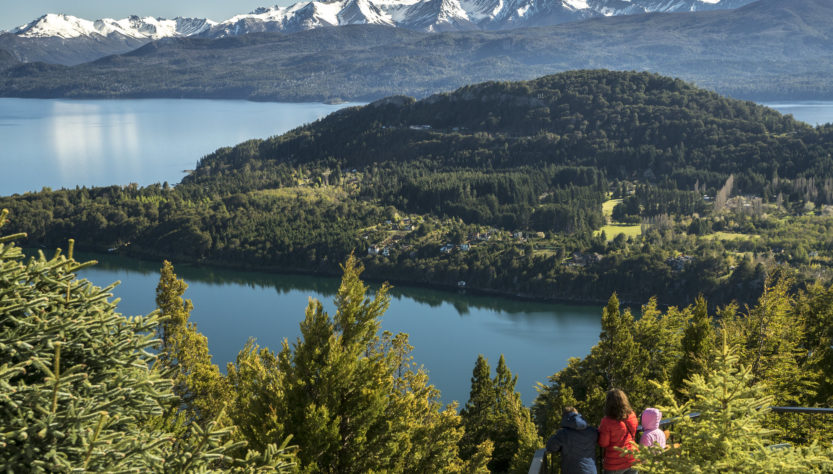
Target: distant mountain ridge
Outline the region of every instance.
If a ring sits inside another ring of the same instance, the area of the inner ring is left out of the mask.
[[[661,12],[680,12],[738,8],[754,0],[333,0],[329,1],[303,1],[284,7],[277,6],[258,9],[250,13],[238,15],[221,22],[197,18],[180,18],[168,19],[132,16],[121,20],[110,19],[88,20],[64,14],[47,14],[0,36],[0,48],[9,50],[20,60],[27,62],[41,61],[69,65],[90,61],[106,55],[125,53],[151,41],[166,38],[196,37],[217,38],[267,32],[295,32],[325,27],[364,24],[381,25],[428,32],[487,30],[501,30],[533,26],[546,26],[593,18]]]
[[[272,101],[368,101],[395,94],[423,97],[439,91],[491,80],[523,80],[570,69],[595,68],[650,71],[676,76],[733,97],[758,100],[833,100],[833,28],[833,3],[828,0],[761,0],[734,10],[605,17],[553,26],[507,30],[430,33],[378,25],[349,25],[337,28],[319,28],[293,33],[260,33],[213,39],[197,37],[173,38],[155,41],[128,53],[72,67],[46,64],[22,64],[0,71],[0,96],[98,98],[128,97],[215,98]]]
[[[201,34],[208,30],[217,23],[207,19],[189,18],[177,18],[170,20],[160,18],[132,16],[119,20],[109,19],[87,20],[64,14],[46,14],[32,22],[15,29],[12,33],[24,38],[34,38],[57,37],[66,39],[84,36],[108,36],[116,34],[137,39],[148,39],[153,40],[166,37],[189,36]]]

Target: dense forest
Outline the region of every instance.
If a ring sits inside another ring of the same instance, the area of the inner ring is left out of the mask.
[[[12,210],[11,232],[27,232],[26,246],[55,247],[68,235],[77,239],[80,248],[135,256],[171,258],[230,266],[337,274],[343,257],[354,250],[366,267],[369,278],[489,291],[502,294],[579,301],[603,301],[615,290],[623,300],[638,303],[658,294],[665,304],[689,304],[700,291],[716,304],[752,302],[758,295],[765,275],[777,264],[791,265],[805,281],[829,278],[833,252],[829,231],[833,226],[833,127],[811,127],[762,106],[725,98],[674,79],[647,73],[576,71],[518,83],[484,83],[420,100],[397,96],[338,112],[322,120],[266,140],[251,140],[203,157],[195,170],[177,185],[127,186],[49,190],[0,198],[0,206]]]
[[[15,242],[24,235],[0,237],[0,424],[0,461],[8,471],[63,472],[390,472],[527,473],[532,454],[557,427],[562,407],[576,405],[593,425],[599,421],[605,390],[616,386],[628,391],[636,409],[657,405],[670,417],[682,417],[670,430],[677,441],[662,452],[646,449],[635,452],[641,472],[829,472],[833,467],[830,432],[822,415],[773,414],[768,407],[777,404],[812,406],[833,404],[829,370],[833,356],[833,287],[816,285],[797,290],[787,272],[769,278],[758,302],[742,311],[730,304],[711,314],[704,298],[687,307],[660,310],[653,299],[643,306],[640,320],[620,308],[615,293],[604,308],[599,342],[584,359],[574,358],[543,387],[533,409],[522,406],[508,362],[501,356],[493,373],[487,359],[478,356],[472,373],[470,398],[458,413],[456,403],[444,408],[424,369],[413,363],[407,334],[380,333],[380,320],[390,301],[388,284],[371,296],[360,278],[362,268],[352,255],[346,260],[332,316],[314,299],[307,306],[299,338],[275,351],[248,342],[224,374],[211,362],[206,339],[189,319],[192,303],[184,297],[188,286],[165,261],[156,291],[157,310],[147,316],[125,317],[118,313],[109,290],[76,278],[75,271],[95,263],[75,261],[73,243],[49,259],[43,253],[27,260]],[[9,212],[0,213],[1,228]]]

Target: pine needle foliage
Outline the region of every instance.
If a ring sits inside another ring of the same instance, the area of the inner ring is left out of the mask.
[[[682,354],[673,367],[671,378],[672,386],[678,392],[684,388],[684,381],[694,374],[703,373],[709,368],[709,359],[713,352],[715,344],[715,334],[705,298],[701,295],[696,300],[692,313],[692,319],[684,332],[681,342]]]
[[[0,464],[6,472],[209,472],[220,469],[233,472],[272,471],[282,464],[281,451],[274,446],[260,454],[251,453],[246,459],[237,459],[229,454],[241,449],[244,443],[231,443],[228,429],[219,429],[214,422],[190,426],[180,435],[154,427],[167,406],[176,401],[171,380],[156,366],[153,351],[159,341],[154,338],[161,319],[155,312],[147,316],[125,317],[116,312],[116,304],[111,302],[113,285],[101,288],[76,277],[75,272],[96,262],[80,263],[73,259],[72,240],[65,255],[59,249],[51,259],[41,254],[27,260],[12,241],[22,236],[13,235],[0,238]],[[5,223],[7,211],[0,212],[0,227]]]
[[[389,306],[389,287],[386,283],[370,299],[367,287],[360,279],[362,268],[352,254],[343,266],[343,277],[335,299],[336,313],[332,318],[315,299],[309,302],[301,328],[301,336],[291,345],[286,339],[278,354],[250,342],[239,354],[235,364],[229,364],[228,377],[237,396],[229,414],[255,450],[274,439],[291,436],[300,449],[298,454],[304,471],[349,473],[370,472],[482,472],[491,446],[485,444],[474,461],[465,463],[460,460],[457,445],[464,432],[454,404],[443,408],[438,390],[429,384],[427,374],[413,363],[407,338],[404,334],[380,333],[380,319]]]
[[[600,341],[584,359],[571,358],[566,368],[550,377],[550,384],[537,387],[539,394],[534,403],[533,412],[540,433],[551,434],[557,430],[561,419],[561,410],[566,406],[574,406],[591,422],[601,420],[606,391],[611,388],[624,389],[633,407],[648,406],[660,400],[662,395],[649,381],[668,381],[672,367],[681,355],[680,342],[687,323],[691,318],[691,306],[682,310],[672,307],[664,313],[658,310],[656,300],[652,299],[642,309],[642,317],[637,321],[628,309],[622,310],[617,296],[613,293],[602,313]]]
[[[491,379],[491,373],[488,361],[483,355],[479,355],[472,374],[470,398],[460,413],[466,431],[460,442],[460,448],[463,459],[475,458],[485,441],[493,442],[494,448],[488,467],[491,472],[527,472],[529,460],[542,442],[532,421],[530,411],[523,404],[519,394],[515,389],[518,377],[512,374],[502,354],[499,360],[495,377]]]
[[[668,450],[642,449],[634,454],[640,459],[639,471],[649,473],[702,473],[723,472],[746,473],[798,473],[825,472],[832,468],[830,454],[815,444],[803,447],[773,446],[774,431],[766,428],[767,413],[774,399],[765,384],[756,381],[753,367],[740,363],[739,348],[729,344],[725,329],[722,334],[722,343],[714,354],[713,368],[704,374],[695,374],[684,382],[683,392],[687,401],[678,405],[668,382],[662,385],[670,405],[661,408],[667,417],[678,418],[671,430],[673,442]],[[695,413],[700,415],[695,419],[688,416]]]
[[[174,390],[187,411],[186,418],[203,424],[216,418],[223,411],[231,396],[227,382],[220,372],[218,366],[212,363],[206,336],[198,332],[196,325],[188,320],[193,306],[190,300],[182,300],[188,284],[177,277],[172,264],[168,261],[164,261],[160,273],[160,279],[156,291],[156,303],[163,316],[162,321],[158,328],[158,337],[162,342],[159,354],[159,360],[162,367],[173,370]]]

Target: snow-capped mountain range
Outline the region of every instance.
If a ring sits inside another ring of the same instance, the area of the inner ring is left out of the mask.
[[[55,14],[49,13],[28,24],[21,26],[11,31],[16,36],[28,38],[39,38],[56,37],[66,39],[82,37],[121,35],[129,38],[154,40],[167,37],[188,36],[198,35],[208,31],[217,23],[207,19],[177,18],[170,20],[159,18],[133,16],[119,20],[111,19],[87,20],[64,14]]]
[[[47,14],[27,24],[0,35],[0,49],[6,49],[23,62],[41,61],[65,64],[77,64],[112,54],[126,53],[151,41],[165,38],[190,37],[219,38],[261,32],[294,32],[324,27],[360,24],[376,24],[429,32],[509,29],[531,26],[545,26],[603,16],[629,15],[656,12],[676,12],[738,8],[755,0],[333,0],[329,1],[303,1],[292,5],[260,8],[250,13],[238,15],[221,22],[196,18],[180,18],[168,19],[132,16],[124,19],[87,20],[64,14]]]
[[[207,19],[185,18],[168,19],[133,16],[119,20],[111,19],[87,20],[64,14],[47,14],[10,32],[16,35],[29,38],[58,37],[66,39],[84,36],[108,36],[116,34],[132,38],[153,40],[168,37],[200,36],[219,37],[266,31],[296,31],[328,26],[355,24],[381,24],[425,31],[436,31],[482,29],[503,29],[534,25],[556,24],[599,16],[629,15],[656,12],[675,12],[738,8],[754,0],[335,0],[300,2],[285,7],[277,6],[258,9],[250,13],[238,15],[218,23]]]

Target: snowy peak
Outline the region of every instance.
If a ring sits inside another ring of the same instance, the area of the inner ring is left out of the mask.
[[[11,32],[23,38],[45,38],[54,37],[66,39],[97,36],[106,37],[116,34],[136,39],[144,39],[153,40],[168,37],[192,36],[207,31],[215,23],[207,19],[177,18],[171,20],[149,17],[142,18],[135,16],[119,20],[111,19],[101,19],[93,21],[63,14],[47,14],[26,25],[17,28]]]
[[[390,14],[383,11],[376,5],[367,0],[348,0],[342,7],[337,16],[339,24],[379,24],[395,26]]]
[[[15,29],[11,33],[24,38],[104,38],[114,35],[147,41],[170,37],[204,36],[213,38],[274,31],[292,32],[323,27],[353,24],[378,24],[427,31],[486,29],[492,30],[556,24],[599,16],[629,15],[656,12],[673,12],[737,8],[754,0],[346,0],[312,1],[307,0],[288,6],[261,7],[250,13],[238,15],[220,23],[205,19],[185,18],[168,19],[133,16],[119,20],[111,19],[87,20],[64,14],[47,14],[28,24]]]
[[[218,24],[208,19],[184,18],[167,19],[135,16],[119,20],[106,18],[93,21],[63,14],[47,14],[12,31],[17,36],[27,38],[54,38],[105,37],[116,34],[136,39],[153,40],[168,37],[182,37],[200,35],[212,37],[233,36],[255,32],[282,31],[297,31],[321,27],[351,24],[374,24],[396,26],[427,31],[467,30],[478,28],[501,29],[532,25],[555,24],[597,16],[609,16],[659,12],[669,12],[737,8],[754,0],[336,0],[321,2],[315,1],[301,2],[285,7],[263,7],[247,14],[238,15]]]
[[[661,13],[710,10],[721,9],[734,9],[753,2],[750,0],[562,0],[566,3],[576,4],[583,3],[587,9],[606,16],[629,15],[647,13]]]
[[[470,20],[468,12],[464,10],[459,0],[425,0],[409,7],[406,13],[407,20],[402,22],[402,26],[414,29],[434,32],[456,30],[472,30],[478,27]]]

